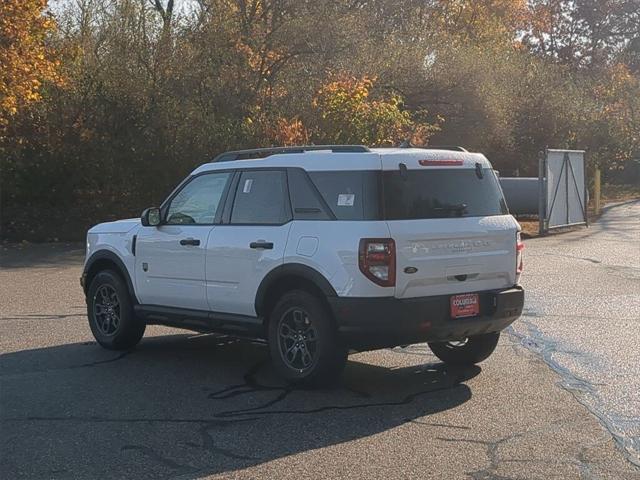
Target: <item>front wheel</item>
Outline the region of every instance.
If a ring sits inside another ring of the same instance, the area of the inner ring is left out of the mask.
[[[305,291],[292,291],[282,296],[269,317],[268,340],[272,360],[275,368],[284,379],[292,383],[317,386],[325,385],[336,380],[345,365],[348,351],[340,341],[330,315],[323,303],[315,296]]]
[[[433,353],[443,362],[452,365],[465,366],[477,364],[488,358],[492,354],[496,347],[500,336],[500,332],[497,332],[480,335],[472,336],[460,341],[438,342],[432,342],[428,344]]]
[[[91,282],[87,294],[87,304],[89,325],[94,336],[98,343],[105,348],[113,350],[126,350],[135,346],[143,336],[146,326],[145,322],[135,316],[131,299],[126,284],[118,274],[110,270],[106,270],[98,273]]]

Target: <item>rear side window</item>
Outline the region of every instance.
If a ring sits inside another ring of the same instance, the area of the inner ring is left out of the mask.
[[[387,220],[424,219],[500,215],[508,213],[500,186],[493,170],[484,168],[480,179],[475,169],[432,169],[428,170],[406,170],[402,175],[400,171],[383,171],[383,183],[385,215]]]
[[[379,204],[377,196],[379,172],[369,171],[323,171],[321,172],[309,172],[309,176],[327,204],[338,220],[376,220],[380,218]]]
[[[289,201],[286,186],[286,175],[284,171],[246,171],[242,173],[236,191],[231,217],[231,224],[272,224],[281,225],[291,220]]]
[[[296,168],[292,168],[288,170],[288,182],[291,201],[293,209],[293,215],[295,220],[330,220],[331,216],[319,197],[314,186],[308,178],[306,173],[302,169]]]

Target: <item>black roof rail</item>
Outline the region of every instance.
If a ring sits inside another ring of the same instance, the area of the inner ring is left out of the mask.
[[[276,147],[263,148],[243,150],[225,152],[215,157],[211,162],[220,162],[240,160],[245,160],[263,158],[276,154],[303,153],[309,151],[331,150],[336,153],[355,153],[370,152],[369,148],[363,145],[308,145],[306,146],[298,146]]]

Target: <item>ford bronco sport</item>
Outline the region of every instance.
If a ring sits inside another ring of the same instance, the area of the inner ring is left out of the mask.
[[[140,341],[147,324],[160,324],[203,332],[215,332],[266,340],[276,369],[289,382],[322,383],[336,376],[345,364],[348,351],[374,349],[426,342],[438,358],[449,364],[474,364],[487,358],[494,351],[501,331],[521,315],[525,295],[518,282],[522,269],[522,248],[518,223],[509,213],[495,173],[485,156],[462,149],[372,148],[361,146],[314,146],[250,150],[224,153],[193,171],[158,208],[145,209],[141,218],[99,224],[89,230],[82,284],[85,290],[90,328],[99,344],[110,349],[130,349]]]

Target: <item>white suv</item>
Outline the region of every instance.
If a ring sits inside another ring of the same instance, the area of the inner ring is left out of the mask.
[[[485,156],[459,148],[443,149],[394,148],[372,149],[362,146],[316,146],[261,149],[225,153],[194,170],[159,207],[146,209],[140,218],[100,224],[88,231],[86,259],[81,283],[85,289],[90,327],[98,343],[109,349],[130,349],[140,341],[147,324],[160,324],[203,332],[216,332],[267,340],[274,365],[284,378],[291,382],[322,383],[336,376],[345,364],[348,350],[364,350],[426,342],[440,359],[451,364],[474,364],[487,358],[495,348],[501,331],[522,314],[524,291],[518,284],[523,264],[518,222],[509,214],[495,173]]]

